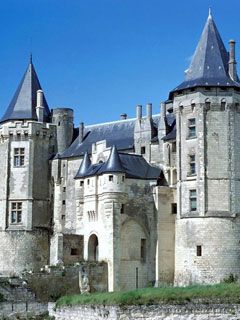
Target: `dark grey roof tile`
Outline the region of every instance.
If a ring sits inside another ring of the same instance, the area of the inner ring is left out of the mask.
[[[37,120],[36,109],[36,105],[37,91],[42,89],[37,75],[34,66],[31,60],[27,69],[15,93],[13,98],[6,111],[2,118],[1,117],[0,123],[10,120]],[[46,101],[45,97],[43,97],[44,113],[44,121],[49,121],[50,113],[48,105]]]

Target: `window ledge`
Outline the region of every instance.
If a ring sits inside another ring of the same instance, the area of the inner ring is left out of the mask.
[[[187,180],[196,180],[197,178],[197,174],[187,174]]]
[[[197,136],[191,136],[193,137],[188,136],[187,135],[186,140],[192,140],[197,138]]]

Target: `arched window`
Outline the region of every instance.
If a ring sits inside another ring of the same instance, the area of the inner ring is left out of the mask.
[[[94,234],[92,234],[89,239],[88,244],[88,260],[91,261],[98,261],[98,237]]]

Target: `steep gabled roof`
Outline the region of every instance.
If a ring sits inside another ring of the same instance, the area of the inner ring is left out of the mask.
[[[229,60],[229,55],[226,49],[211,14],[210,12],[201,36],[200,40],[196,49],[189,68],[186,72],[185,81],[175,88],[172,92],[193,87],[200,86],[227,86],[240,87],[240,83],[232,80],[231,79],[228,72],[229,68],[228,64]]]
[[[14,96],[5,113],[1,119],[0,122],[4,122],[10,120],[29,120],[27,119],[37,120],[36,109],[36,105],[37,91],[42,89],[37,75],[31,59],[26,71],[14,95]],[[44,115],[44,121],[48,122],[50,114],[49,108],[47,103],[45,97],[43,97]]]

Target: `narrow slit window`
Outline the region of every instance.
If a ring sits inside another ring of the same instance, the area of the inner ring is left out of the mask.
[[[111,181],[112,183],[113,179],[113,175],[109,175],[109,181]]]
[[[145,146],[142,146],[141,149],[141,153],[143,156],[146,152],[146,150]]]
[[[202,247],[203,246],[199,245],[197,247],[197,256],[202,256]]]
[[[142,262],[145,262],[146,260],[146,239],[141,239],[141,251],[140,253]]]
[[[122,204],[121,205],[120,213],[123,214],[125,213],[125,206],[126,205]]]
[[[171,206],[171,213],[173,214],[177,214],[177,203],[172,203]]]

